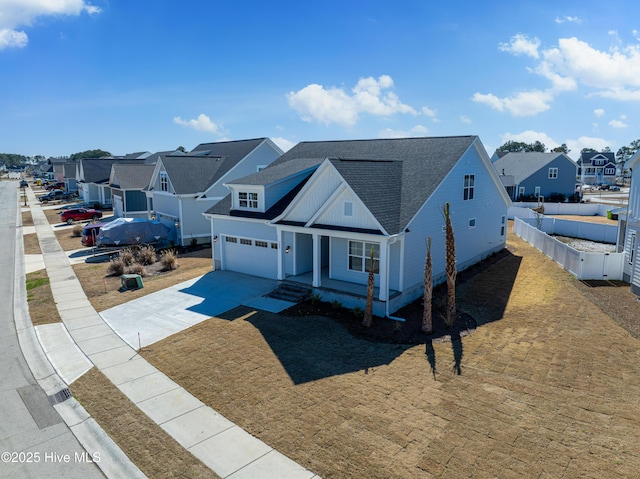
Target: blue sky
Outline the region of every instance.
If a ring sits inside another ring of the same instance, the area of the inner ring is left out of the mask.
[[[566,142],[575,160],[583,147],[617,149],[640,137],[640,6],[634,1],[428,1],[328,0],[321,2],[277,1],[270,2],[201,0],[144,2],[140,0],[0,0],[0,152],[30,155],[60,156],[98,147],[117,155],[140,151],[161,151],[183,146],[189,150],[203,142],[269,136],[285,150],[300,141],[416,136],[478,135],[490,154],[506,141],[542,141],[549,149]]]

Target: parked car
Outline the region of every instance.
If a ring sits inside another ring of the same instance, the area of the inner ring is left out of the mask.
[[[84,246],[96,246],[96,239],[99,234],[100,228],[106,224],[104,223],[89,223],[83,227],[81,239],[81,244]]]
[[[600,183],[598,187],[599,190],[608,190],[610,189],[610,185],[607,183]]]
[[[96,220],[102,217],[102,212],[98,210],[87,208],[72,208],[64,211],[60,213],[61,219],[64,222],[68,224],[72,224],[76,221],[91,220]]]
[[[611,185],[609,189],[611,191],[620,191],[620,187],[616,185]]]
[[[22,181],[21,179],[19,186],[20,188],[24,187],[28,187],[29,185],[27,181],[28,180],[23,179]]]
[[[71,194],[59,189],[55,189],[43,195],[38,198],[40,202],[45,203],[56,200],[62,200],[71,198]]]
[[[64,190],[65,188],[65,183],[63,182],[55,182],[57,183],[50,184],[46,186],[46,190],[49,191],[56,189],[59,189]]]

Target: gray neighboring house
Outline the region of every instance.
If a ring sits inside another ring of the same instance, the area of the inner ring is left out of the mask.
[[[521,197],[536,198],[542,196],[547,200],[553,194],[561,194],[568,198],[576,192],[577,182],[577,164],[564,153],[516,152],[510,152],[495,160],[493,165],[501,180],[509,196],[514,201],[518,201]]]
[[[76,164],[76,178],[79,196],[82,202],[89,205],[99,204],[102,207],[110,207],[113,201],[111,188],[109,182],[113,164],[144,164],[144,159],[135,160],[118,158],[101,158],[99,159],[81,159]]]
[[[142,164],[114,163],[112,167],[109,182],[111,188],[114,217],[137,218],[148,218],[147,199],[145,191],[149,184],[155,168],[155,164]]]
[[[78,188],[76,178],[76,161],[70,161],[64,164],[64,177],[65,187],[68,192],[77,192]]]
[[[442,206],[449,201],[456,238],[457,268],[461,270],[502,249],[506,243],[507,209],[511,203],[478,136],[305,142],[298,144],[262,171],[225,183],[231,193],[204,214],[211,222],[213,268],[309,285],[325,300],[338,300],[346,307],[365,306],[370,251],[374,250],[375,293],[374,309],[377,315],[388,315],[422,295],[427,236],[432,238],[433,273],[436,283],[444,280],[445,236]]]
[[[225,196],[228,192],[223,183],[248,175],[266,167],[284,152],[268,138],[253,139],[200,144],[187,154],[151,155],[149,159],[156,159],[155,168],[146,192],[149,216],[177,230],[177,240],[179,245],[186,246],[190,244],[211,244],[210,223],[202,214]]]

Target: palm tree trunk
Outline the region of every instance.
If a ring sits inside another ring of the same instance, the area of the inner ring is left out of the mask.
[[[456,295],[455,291],[456,273],[455,239],[450,216],[450,204],[447,202],[444,207],[446,239],[446,267],[447,293],[447,311],[445,321],[448,327],[452,325],[457,315],[456,306]]]
[[[432,306],[433,284],[432,259],[431,254],[431,237],[427,237],[427,247],[425,264],[424,275],[424,301],[423,299],[424,306],[422,326],[422,332],[431,333],[433,329],[432,318]]]
[[[370,257],[368,278],[367,289],[367,298],[363,321],[363,327],[371,327],[373,320],[373,315],[372,311],[373,305],[373,300],[375,283],[374,270],[374,251],[373,247],[371,248]]]

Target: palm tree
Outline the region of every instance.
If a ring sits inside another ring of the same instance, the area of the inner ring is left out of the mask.
[[[450,204],[447,202],[443,208],[445,219],[446,243],[446,262],[447,298],[447,310],[445,320],[446,325],[451,327],[457,315],[456,306],[456,297],[455,292],[456,272],[455,240],[453,228],[451,224],[450,211]]]
[[[374,272],[374,249],[372,246],[370,253],[370,257],[368,277],[367,292],[367,297],[366,304],[362,326],[366,327],[371,327],[373,320],[373,315],[372,311],[373,305],[373,300],[375,283]]]
[[[432,320],[432,305],[433,283],[431,248],[431,237],[427,237],[427,247],[425,264],[424,275],[424,306],[422,326],[422,332],[431,333],[433,329]]]

